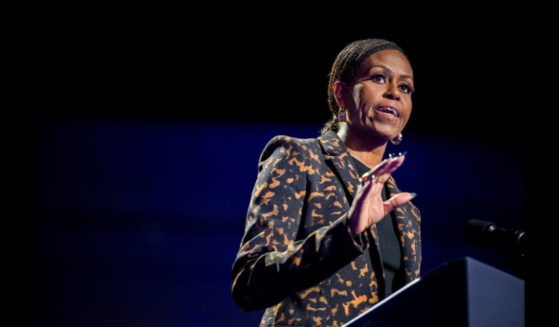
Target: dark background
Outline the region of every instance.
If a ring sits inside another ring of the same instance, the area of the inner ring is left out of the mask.
[[[542,118],[524,104],[532,95],[523,86],[531,80],[530,64],[534,62],[517,49],[522,45],[514,29],[507,26],[472,30],[449,18],[429,27],[361,18],[362,24],[309,23],[299,18],[270,21],[270,16],[193,21],[192,17],[170,18],[130,13],[114,17],[81,15],[52,21],[34,33],[37,72],[35,100],[40,104],[35,115],[35,184],[34,257],[36,326],[110,326],[257,325],[261,312],[246,314],[232,304],[230,271],[243,231],[244,219],[261,149],[273,135],[284,134],[300,137],[316,137],[323,123],[330,117],[326,103],[327,74],[338,51],[353,40],[372,36],[393,40],[406,50],[415,71],[414,111],[401,145],[389,151],[408,150],[407,162],[395,175],[402,189],[419,193],[414,202],[423,214],[424,273],[449,260],[468,255],[519,277],[524,275],[513,254],[463,240],[463,225],[467,219],[490,220],[508,228],[525,228],[524,139],[534,136],[528,127]]]
[[[522,113],[520,106],[526,104],[534,89],[528,87],[536,82],[537,61],[544,58],[529,52],[539,47],[537,40],[526,37],[528,30],[520,24],[508,24],[505,16],[500,24],[491,24],[492,16],[479,14],[474,18],[460,19],[451,15],[442,16],[431,24],[409,23],[404,17],[392,20],[377,14],[369,21],[357,15],[351,25],[319,20],[312,25],[303,14],[283,20],[266,15],[195,21],[187,18],[143,16],[129,16],[93,17],[77,15],[60,21],[55,19],[46,27],[36,31],[38,57],[39,86],[45,117],[62,116],[94,118],[168,118],[181,120],[275,122],[324,122],[330,117],[326,104],[327,75],[337,53],[348,43],[358,38],[381,37],[395,41],[405,49],[414,67],[417,91],[415,95],[416,111],[407,129],[430,135],[464,137],[470,139],[517,142],[526,138],[526,129],[521,128],[537,118]]]

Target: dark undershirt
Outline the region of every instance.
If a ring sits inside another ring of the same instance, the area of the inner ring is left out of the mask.
[[[389,214],[376,225],[379,240],[380,250],[385,277],[385,292],[384,297],[389,296],[392,292],[397,290],[401,285],[397,282],[395,283],[396,278],[395,277],[401,266],[401,248],[396,231],[396,227],[392,215]],[[370,169],[358,160],[352,157],[355,165],[356,165],[359,176],[360,176],[370,170]],[[382,197],[385,202],[387,198],[386,186],[382,189]]]

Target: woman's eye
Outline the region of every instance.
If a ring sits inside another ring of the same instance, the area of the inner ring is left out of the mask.
[[[414,90],[413,89],[410,85],[404,84],[403,84],[399,86],[400,90],[404,93],[413,93]]]
[[[386,78],[385,75],[381,74],[376,74],[374,75],[373,75],[371,79],[376,82],[382,83],[385,82]]]

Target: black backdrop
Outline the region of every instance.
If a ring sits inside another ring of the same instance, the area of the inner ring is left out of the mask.
[[[35,81],[41,90],[37,98],[42,105],[39,114],[47,116],[134,118],[142,117],[216,121],[252,121],[325,122],[329,117],[326,99],[327,74],[338,51],[357,38],[380,37],[396,41],[407,51],[415,70],[416,88],[414,114],[407,130],[439,136],[453,136],[514,142],[526,137],[525,126],[538,119],[518,107],[526,100],[525,84],[533,79],[533,58],[526,53],[531,47],[521,33],[522,25],[494,24],[490,15],[460,19],[451,15],[427,22],[427,18],[411,23],[403,17],[377,19],[376,15],[369,19],[363,13],[352,20],[310,23],[311,18],[302,15],[287,19],[272,18],[269,13],[261,16],[229,16],[224,20],[217,16],[196,21],[187,17],[116,16],[111,18],[77,15],[62,21],[53,20],[48,28],[36,30],[39,79]]]

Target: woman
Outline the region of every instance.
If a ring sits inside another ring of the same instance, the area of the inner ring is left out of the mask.
[[[233,267],[233,297],[238,306],[248,311],[266,308],[260,326],[286,325],[341,326],[405,284],[419,277],[421,254],[419,211],[410,201],[416,194],[399,191],[391,175],[406,159],[402,154],[383,159],[388,141],[398,143],[412,110],[413,70],[401,47],[392,42],[380,39],[366,39],[351,43],[340,52],[332,67],[328,88],[328,100],[333,116],[317,139],[297,139],[285,136],[276,136],[266,146],[261,155],[258,176],[252,195],[241,246]]]

